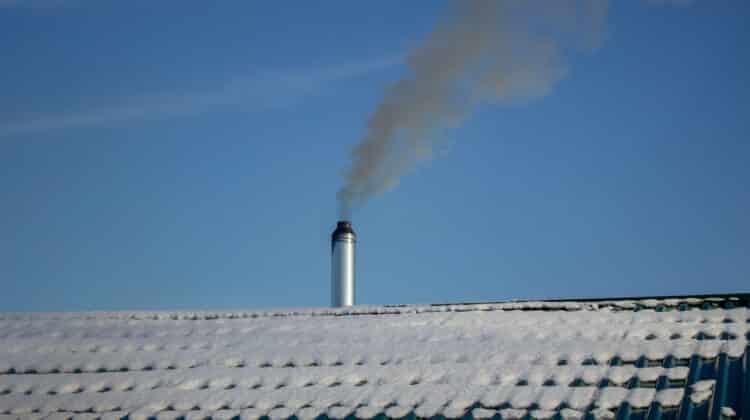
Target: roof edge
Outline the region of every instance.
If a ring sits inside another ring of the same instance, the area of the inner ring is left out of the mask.
[[[211,310],[106,311],[45,313],[41,312],[15,313],[0,313],[0,321],[59,320],[82,319],[139,320],[147,321],[241,319],[334,316],[399,315],[438,312],[518,311],[585,311],[608,310],[618,311],[710,309],[722,308],[727,309],[746,307],[750,309],[750,293],[739,293],[735,294],[717,294],[666,296],[650,296],[622,298],[549,299],[545,300],[515,300],[495,302],[478,302],[423,304],[363,305],[340,308],[285,308],[262,310]]]
[[[659,295],[637,296],[603,297],[575,298],[555,298],[533,299],[514,299],[499,301],[478,301],[458,302],[434,303],[429,305],[439,306],[446,305],[468,305],[491,304],[497,304],[515,302],[515,303],[534,302],[573,302],[590,303],[620,301],[668,300],[678,299],[677,300],[699,299],[703,300],[710,299],[720,299],[727,300],[732,298],[736,298],[741,301],[750,302],[750,291],[747,292],[712,294],[697,294],[675,295]],[[385,305],[388,306],[399,306],[397,305]],[[409,307],[410,304],[403,304]]]

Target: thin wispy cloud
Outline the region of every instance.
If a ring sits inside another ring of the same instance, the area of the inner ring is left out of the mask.
[[[14,8],[39,9],[54,8],[72,4],[78,0],[0,0],[0,9],[7,8],[5,9]]]
[[[248,111],[288,106],[310,96],[324,92],[334,84],[359,77],[394,66],[402,62],[402,57],[397,55],[373,59],[350,61],[333,66],[262,72],[249,77],[240,77],[226,81],[216,88],[211,90],[168,93],[149,93],[131,97],[103,107],[40,115],[25,119],[13,121],[0,121],[0,137],[21,134],[59,130],[78,127],[101,126],[135,120],[144,120],[170,118],[198,114],[226,107],[240,108]]]
[[[646,0],[649,4],[662,6],[664,5],[685,6],[693,4],[693,0]]]

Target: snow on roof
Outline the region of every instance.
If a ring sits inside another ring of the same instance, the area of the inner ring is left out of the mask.
[[[708,401],[718,387],[714,379],[710,370],[695,368],[703,360],[746,357],[750,315],[746,300],[730,299],[670,298],[664,299],[581,302],[512,302],[487,304],[366,306],[338,309],[214,312],[0,313],[0,419],[53,414],[62,418],[282,418],[313,419],[323,416],[336,419],[352,415],[358,418],[418,416],[532,418],[582,418],[586,413],[606,419],[625,406],[634,410],[659,410]]]

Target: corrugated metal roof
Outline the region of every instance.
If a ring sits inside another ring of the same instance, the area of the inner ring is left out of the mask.
[[[272,419],[361,418],[576,418],[696,419],[750,416],[749,295],[640,298],[577,301],[515,302],[431,305],[362,306],[342,309],[319,308],[264,311],[133,312],[30,314],[0,314],[0,418],[268,418]]]

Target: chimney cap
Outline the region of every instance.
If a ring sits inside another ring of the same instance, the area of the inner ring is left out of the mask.
[[[350,234],[354,235],[355,234],[352,228],[352,224],[351,221],[343,220],[341,220],[337,222],[337,226],[333,234],[334,237],[338,235],[345,234]]]

